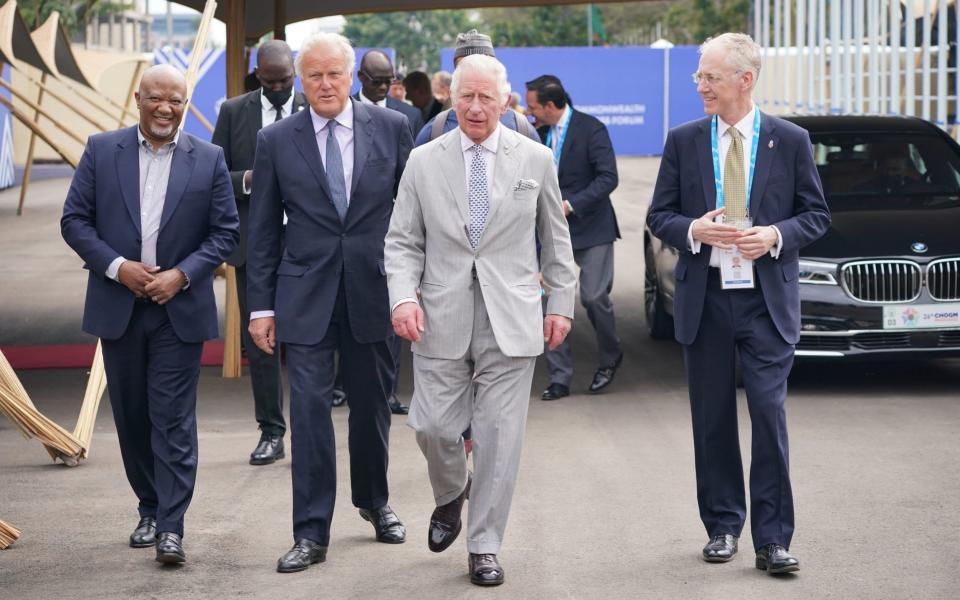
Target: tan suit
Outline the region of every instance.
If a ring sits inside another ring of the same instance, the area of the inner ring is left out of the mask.
[[[543,323],[538,272],[542,272],[548,292],[547,313],[573,318],[576,282],[572,250],[551,153],[541,145],[501,126],[494,166],[487,219],[480,242],[474,250],[467,235],[468,213],[467,186],[459,128],[412,152],[402,178],[386,242],[385,263],[391,304],[420,295],[425,327],[421,341],[413,344],[415,388],[409,422],[426,457],[437,504],[445,504],[461,494],[468,472],[459,434],[473,425],[475,473],[469,508],[468,551],[475,553],[497,553],[506,523],[518,466],[535,359],[543,350]],[[537,235],[542,245],[538,265],[536,244]],[[476,383],[476,398],[468,392]]]

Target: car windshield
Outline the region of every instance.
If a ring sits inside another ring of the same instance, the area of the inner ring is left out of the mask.
[[[933,196],[952,204],[960,202],[960,158],[954,148],[940,136],[932,134],[873,132],[831,132],[811,134],[815,160],[823,184],[825,196],[834,198],[871,196],[875,203],[877,196],[903,198],[913,196]]]

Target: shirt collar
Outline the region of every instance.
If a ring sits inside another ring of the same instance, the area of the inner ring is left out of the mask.
[[[353,104],[352,100],[348,99],[344,110],[334,118],[339,125],[353,130]],[[316,113],[312,106],[309,108],[315,134],[317,134],[326,127],[330,119],[323,117]]]
[[[153,151],[152,143],[149,142],[142,133],[138,123],[137,129],[138,145],[142,146],[146,145],[149,150]],[[175,148],[178,143],[181,132],[182,131],[178,128],[176,133],[172,141],[168,142],[161,147],[161,149],[171,146]]]
[[[566,104],[563,111],[557,124],[553,126],[558,133],[562,131],[567,122],[568,117],[570,110],[569,104]]]
[[[501,127],[499,120],[495,129],[480,145],[484,147],[487,150],[495,154],[497,153],[498,149]],[[463,131],[464,130],[458,128],[461,144],[462,151],[465,152],[476,145]]]
[[[292,114],[293,102],[296,93],[294,89],[286,102],[282,106],[284,114],[288,116]],[[274,110],[274,106],[266,97],[263,93],[263,89],[261,87],[261,95],[260,93],[261,104],[264,110]]]
[[[387,103],[385,98],[379,102],[375,102],[368,98],[364,95],[362,89],[358,94],[360,101],[365,104],[374,105],[386,108]]]
[[[751,109],[740,121],[733,125],[740,132],[742,139],[747,139],[751,138],[753,134],[754,116],[757,109],[755,105],[751,105]],[[722,118],[718,117],[718,122],[717,131],[718,139],[722,139],[731,125],[726,123]]]

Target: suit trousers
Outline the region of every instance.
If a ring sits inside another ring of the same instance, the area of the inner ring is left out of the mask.
[[[610,294],[612,290],[614,270],[613,242],[573,251],[574,259],[580,269],[579,282],[581,304],[585,309],[596,334],[600,367],[613,366],[622,353],[620,341],[616,331],[614,314]],[[573,366],[571,345],[568,337],[562,344],[552,351],[545,351],[550,383],[558,383],[569,387],[573,373]]]
[[[756,550],[769,543],[777,543],[789,548],[794,528],[794,512],[789,472],[788,441],[785,407],[788,377],[793,363],[794,347],[783,340],[768,313],[761,289],[743,290],[721,290],[718,269],[710,268],[703,314],[697,336],[693,343],[684,347],[692,416],[699,511],[708,535],[732,534],[739,537],[746,517],[743,471],[739,444],[735,371],[735,351],[739,353],[752,431],[750,483],[752,537]]]
[[[184,533],[184,516],[193,496],[197,467],[197,449],[196,394],[203,343],[185,343],[176,336],[164,306],[137,300],[127,330],[116,340],[102,340],[103,355],[111,404],[127,479],[138,499],[140,517],[155,517],[158,532]]]
[[[265,353],[253,342],[248,330],[250,314],[247,307],[246,296],[246,273],[245,264],[235,267],[240,314],[241,339],[248,359],[255,406],[255,417],[263,434],[281,436],[285,435],[286,427],[283,412],[283,392],[281,374],[281,353],[278,345],[273,355]]]
[[[329,544],[329,535],[336,494],[336,464],[334,430],[331,416],[335,353],[339,353],[344,389],[349,399],[348,438],[352,500],[355,507],[373,510],[386,505],[388,500],[387,466],[391,416],[387,400],[392,389],[393,357],[388,339],[368,344],[357,343],[350,327],[342,280],[330,324],[324,337],[317,345],[285,344],[291,393],[290,405],[293,499],[293,531],[295,540],[306,538],[325,546]]]
[[[466,355],[454,360],[430,358],[414,354],[414,391],[408,423],[415,430],[417,441],[427,461],[429,477],[437,505],[448,504],[462,492],[467,482],[467,461],[464,451],[462,433],[472,425],[474,472],[468,512],[467,547],[470,553],[498,553],[508,518],[518,470],[536,357],[508,357],[501,352],[496,341],[478,282],[474,280],[474,320],[471,340]]]

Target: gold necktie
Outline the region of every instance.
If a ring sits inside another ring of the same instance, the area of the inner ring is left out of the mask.
[[[744,171],[743,150],[740,132],[734,127],[729,127],[726,132],[733,139],[726,155],[723,182],[723,190],[725,209],[724,222],[731,224],[744,220],[747,216],[745,176]]]

